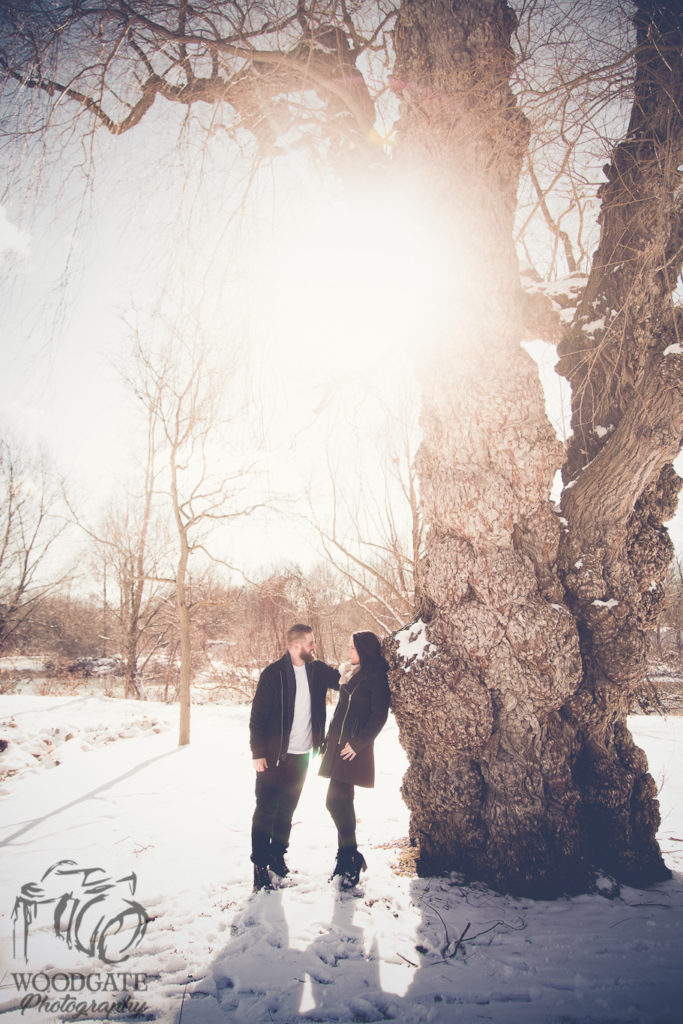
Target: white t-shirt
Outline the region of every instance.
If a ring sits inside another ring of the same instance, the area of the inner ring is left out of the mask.
[[[308,681],[305,664],[301,666],[294,666],[296,685],[296,693],[294,707],[294,714],[287,753],[301,754],[306,753],[311,749],[312,739],[311,705]]]

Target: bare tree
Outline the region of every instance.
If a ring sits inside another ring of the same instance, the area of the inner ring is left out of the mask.
[[[278,657],[286,647],[286,631],[296,621],[304,621],[312,626],[316,637],[318,656],[326,661],[343,660],[346,656],[345,640],[352,631],[348,614],[348,597],[343,585],[344,580],[324,562],[305,573],[296,565],[281,566],[251,584],[245,598],[251,609],[245,631],[249,633],[252,647],[258,647],[260,639],[259,666]]]
[[[552,0],[525,0],[514,6],[519,19],[511,40],[517,59],[511,81],[529,124],[529,139],[521,174],[514,235],[523,259],[547,280],[589,269],[592,251],[597,243],[598,200],[595,174],[609,154],[609,140],[620,137],[628,120],[634,70],[635,34],[626,7],[606,0],[567,0],[560,5]]]
[[[104,641],[108,640],[108,621],[111,616],[116,624],[117,653],[122,657],[125,668],[125,698],[134,693],[140,699],[146,699],[142,677],[145,666],[165,639],[169,626],[158,620],[165,603],[160,589],[170,584],[161,582],[167,566],[168,539],[165,524],[156,507],[157,501],[156,486],[158,455],[154,415],[147,409],[143,434],[144,438],[142,471],[137,493],[128,491],[112,500],[109,508],[98,525],[92,525],[70,504],[70,512],[73,520],[92,542],[94,575],[102,581],[102,633]]]
[[[68,581],[66,585],[54,590],[41,601],[34,614],[28,617],[13,631],[10,643],[12,650],[22,654],[43,656],[53,662],[54,670],[60,672],[65,659],[95,658],[101,655],[101,620],[99,607],[91,598],[75,595]],[[49,671],[53,671],[53,667],[46,665]]]
[[[250,513],[257,506],[245,498],[244,490],[249,468],[238,459],[229,470],[221,466],[219,425],[221,377],[214,373],[194,327],[182,322],[177,326],[161,323],[162,339],[156,342],[137,333],[135,341],[135,373],[129,377],[129,385],[144,405],[154,437],[153,447],[165,464],[163,481],[157,480],[156,489],[165,491],[177,541],[175,570],[172,579],[175,591],[180,653],[179,703],[180,707],[179,744],[184,745],[190,741],[192,650],[191,613],[194,605],[189,560],[196,552],[212,558],[207,543],[216,526]]]
[[[167,531],[161,517],[152,513],[151,494],[139,502],[128,496],[109,510],[92,539],[98,553],[98,569],[108,580],[107,609],[114,620],[125,668],[125,697],[135,694],[139,699],[146,699],[143,678],[146,665],[166,641],[170,625],[163,614],[166,602],[164,592],[169,585],[161,581],[167,570]]]
[[[674,549],[663,524],[674,514],[681,482],[672,465],[683,438],[683,318],[673,299],[682,266],[680,168],[683,151],[683,57],[683,22],[678,4],[638,2],[634,18],[638,41],[633,105],[627,133],[613,151],[601,190],[601,236],[581,303],[561,345],[559,370],[572,384],[572,436],[564,469],[562,512],[569,526],[561,540],[558,562],[568,605],[578,626],[583,668],[580,686],[564,708],[565,719],[579,732],[582,751],[576,763],[583,782],[583,811],[590,844],[600,862],[620,878],[660,877],[665,873],[655,835],[659,822],[656,788],[626,726],[626,714],[646,684],[648,632],[656,621],[663,603],[663,584]]]
[[[418,432],[408,395],[392,396],[392,405],[385,409],[379,423],[368,424],[352,415],[343,421],[343,451],[335,456],[328,441],[329,500],[324,508],[312,507],[311,520],[318,535],[324,556],[345,582],[352,600],[363,615],[371,618],[374,627],[383,635],[396,630],[411,617],[416,601],[416,579],[419,562],[424,552],[424,529],[419,499],[419,487],[415,462]],[[335,431],[340,432],[339,413],[335,420]]]
[[[31,456],[26,448],[0,438],[0,650],[8,645],[17,630],[24,628],[44,600],[65,582],[69,574],[60,567],[48,567],[48,561],[58,540],[66,529],[66,521],[62,513],[59,483],[45,455]]]
[[[103,584],[103,615],[112,614],[115,618],[122,657],[125,665],[125,696],[135,693],[140,700],[145,697],[142,675],[145,665],[165,639],[169,627],[158,622],[164,602],[160,593],[161,581],[166,568],[168,541],[164,522],[156,508],[156,486],[158,454],[154,414],[147,408],[144,436],[142,476],[138,495],[129,493],[113,502],[98,527],[89,527],[80,515],[72,509],[72,517],[91,539],[96,553],[96,565]],[[118,599],[111,607],[112,588]]]
[[[664,647],[660,625],[672,634],[673,645],[680,660],[683,655],[683,556],[673,558],[665,584],[665,597],[663,613],[658,624],[657,636],[660,653],[663,653]]]
[[[82,119],[86,133],[96,125],[117,136],[140,124],[159,98],[191,107],[194,103],[216,105],[230,112],[221,124],[240,139],[255,139],[262,154],[277,152],[280,136],[294,132],[304,140],[322,126],[340,161],[355,147],[368,145],[374,121],[374,105],[365,79],[358,69],[359,60],[388,45],[382,31],[396,15],[392,4],[330,6],[310,10],[299,4],[228,7],[214,0],[198,9],[183,0],[157,4],[101,0],[85,8],[72,2],[3,4],[2,12],[3,43],[0,64],[12,100],[32,92],[37,102],[31,113],[37,123],[64,124],[64,100]],[[298,102],[294,112],[282,98],[289,93],[303,95],[315,90],[321,106]]]

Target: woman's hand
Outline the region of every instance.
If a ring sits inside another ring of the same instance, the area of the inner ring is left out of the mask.
[[[347,742],[343,749],[341,750],[340,755],[342,759],[349,760],[353,760],[356,755],[356,751],[352,748],[348,742]]]

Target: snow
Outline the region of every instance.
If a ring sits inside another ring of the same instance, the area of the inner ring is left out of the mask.
[[[562,323],[569,324],[573,321],[580,296],[588,280],[584,275],[576,274],[551,282],[542,282],[530,279],[529,274],[525,275],[524,288],[529,294],[540,293],[545,295],[552,301]]]
[[[671,355],[678,355],[683,354],[683,347],[680,343],[676,343],[669,346],[664,350],[663,354],[665,357]]]
[[[0,672],[16,671],[27,672],[40,672],[45,670],[45,659],[41,657],[13,656],[0,657]]]
[[[532,292],[541,292],[559,301],[566,300],[574,300],[584,289],[588,280],[587,276],[579,273],[573,273],[565,277],[557,279],[551,282],[535,282],[525,281],[525,290]]]
[[[588,281],[588,276],[578,273],[573,274],[550,283],[545,288],[546,293],[555,297],[564,296],[568,298],[574,298],[584,289]]]
[[[0,761],[13,751],[16,774],[2,781],[0,957],[2,961],[0,1008],[5,1024],[63,1020],[64,984],[109,984],[109,991],[89,991],[78,1019],[132,1019],[116,1007],[124,988],[143,1015],[172,1024],[291,1024],[295,1021],[374,1021],[392,1019],[410,1024],[492,1021],[501,1024],[672,1024],[681,1020],[683,896],[683,718],[633,717],[630,725],[647,753],[661,799],[662,821],[659,840],[675,879],[644,891],[616,888],[610,878],[600,877],[595,894],[544,902],[500,896],[481,885],[464,886],[456,876],[421,880],[395,870],[409,823],[398,789],[406,766],[393,715],[376,743],[377,781],[375,790],[357,790],[358,834],[369,868],[355,894],[343,894],[327,881],[334,859],[336,836],[324,806],[326,786],[313,763],[296,813],[289,856],[291,881],[272,892],[252,893],[249,840],[254,778],[247,744],[248,706],[193,706],[192,744],[177,748],[177,708],[97,697],[63,698],[13,695],[0,698],[0,737],[10,741]],[[125,962],[109,965],[68,946],[52,929],[51,907],[40,903],[29,929],[28,963],[13,953],[11,911],[22,884],[38,880],[61,858],[105,870],[113,880],[136,875],[135,897],[151,917],[145,935]],[[37,987],[53,984],[50,1012],[35,1005],[24,1013],[12,974],[33,973]],[[48,739],[54,755],[37,757]]]
[[[585,324],[583,328],[586,332],[590,333],[594,333],[599,330],[604,330],[605,326],[605,319],[606,318],[602,317]]]
[[[610,609],[619,606],[619,601],[613,598],[611,598],[606,601],[596,599],[592,601],[592,605],[596,607],[606,608]]]
[[[599,425],[594,428],[594,432],[600,439],[606,436],[614,428],[611,426],[606,427]]]
[[[425,656],[432,654],[436,651],[436,647],[428,641],[426,634],[426,624],[420,618],[414,623],[396,633],[395,637],[398,642],[397,654],[407,665],[414,660],[423,660]]]

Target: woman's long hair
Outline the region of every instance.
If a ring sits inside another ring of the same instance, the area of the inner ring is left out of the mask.
[[[359,656],[361,669],[365,669],[386,674],[390,666],[381,653],[380,641],[372,631],[360,631],[352,634],[354,645]]]

